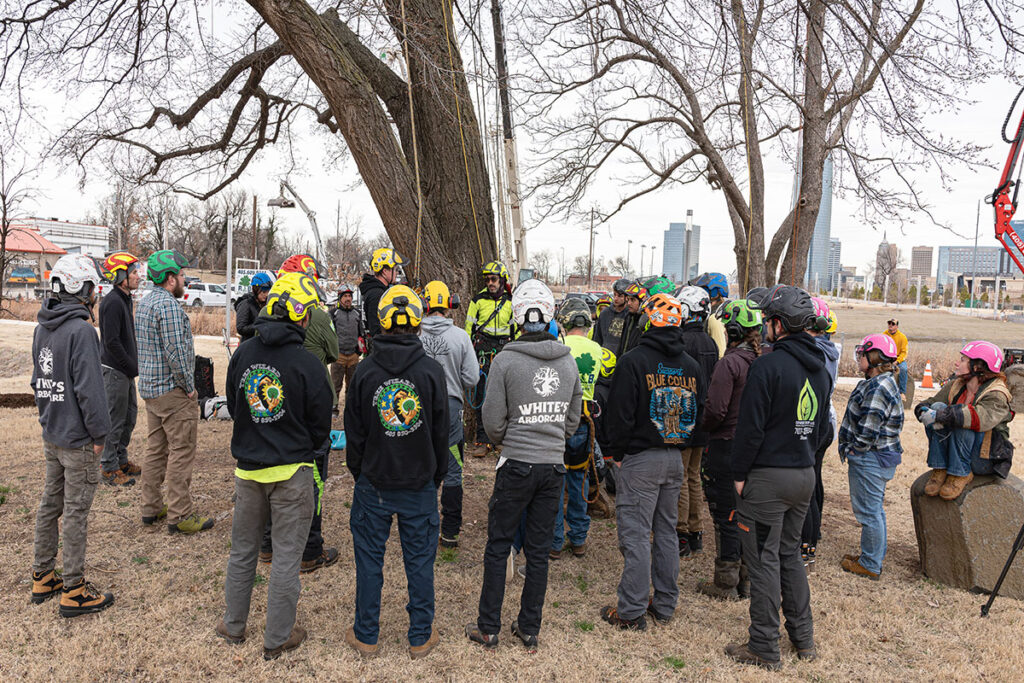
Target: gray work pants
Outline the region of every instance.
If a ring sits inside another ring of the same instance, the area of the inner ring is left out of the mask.
[[[230,634],[244,633],[249,613],[251,597],[263,532],[268,519],[272,520],[272,534],[274,553],[268,588],[264,648],[277,648],[288,639],[295,623],[297,603],[301,589],[299,568],[315,506],[313,491],[313,473],[311,467],[301,467],[289,480],[265,484],[236,478],[236,497],[232,529],[231,548],[226,572],[225,591],[226,608],[224,622]]]
[[[59,540],[58,521],[63,515],[63,580],[66,586],[74,586],[82,580],[84,575],[88,515],[100,477],[99,456],[94,453],[92,444],[74,449],[66,449],[44,441],[44,455],[46,463],[46,474],[44,489],[36,519],[33,570],[38,573],[47,572],[55,567]]]
[[[676,527],[679,496],[684,477],[684,471],[678,448],[656,448],[625,456],[616,474],[616,513],[619,547],[624,559],[623,573],[618,588],[618,614],[625,619],[635,619],[645,613],[653,584],[653,607],[659,615],[669,616],[674,613],[678,596],[679,549]]]
[[[124,373],[104,365],[102,369],[104,387],[107,401],[111,427],[107,435],[101,462],[104,472],[112,472],[124,466],[128,462],[127,451],[136,424],[138,411],[135,379],[127,377]]]
[[[780,604],[786,619],[785,627],[793,644],[800,649],[813,647],[813,626],[808,582],[800,552],[802,526],[816,485],[813,467],[801,468],[754,468],[748,474],[742,496],[738,499],[737,508],[743,558],[749,570],[750,590],[750,619],[748,648],[766,660],[776,661],[780,659],[779,645]]]

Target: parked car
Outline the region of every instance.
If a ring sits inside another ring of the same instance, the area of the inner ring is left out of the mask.
[[[597,297],[590,293],[584,292],[568,292],[562,300],[573,298],[578,298],[583,300],[587,304],[590,309],[592,314],[596,313],[596,305]],[[560,305],[561,301],[557,303]]]
[[[228,297],[224,285],[220,284],[200,282],[192,282],[186,285],[183,297],[179,299],[185,306],[201,307],[205,306],[224,307],[228,300]]]

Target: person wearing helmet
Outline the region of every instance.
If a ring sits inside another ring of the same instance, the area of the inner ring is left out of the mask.
[[[364,657],[373,656],[378,648],[380,605],[385,549],[394,516],[397,520],[406,576],[408,580],[409,652],[413,660],[428,655],[440,639],[433,627],[435,602],[434,585],[434,562],[439,541],[438,490],[444,480],[449,460],[449,419],[445,373],[440,364],[427,355],[418,333],[425,312],[421,298],[406,285],[393,285],[378,300],[377,319],[381,329],[367,358],[358,365],[346,398],[344,419],[347,437],[347,465],[355,481],[349,524],[352,535],[356,570],[356,606],[353,626],[346,632],[346,643]]]
[[[331,314],[337,338],[338,352],[337,359],[331,366],[331,376],[337,404],[343,388],[350,386],[355,369],[360,360],[360,355],[365,343],[365,332],[361,312],[353,307],[353,287],[344,283],[339,286],[337,305]]]
[[[647,327],[647,319],[642,309],[641,303],[647,298],[648,293],[643,284],[638,280],[630,284],[625,293],[626,304],[621,335],[619,339],[618,347],[615,351],[617,357],[621,358],[625,353],[636,346],[640,336]]]
[[[33,333],[32,351],[33,363],[31,382],[42,428],[43,450],[46,466],[45,485],[36,517],[31,602],[39,604],[59,595],[59,614],[65,618],[105,610],[114,603],[112,593],[102,593],[84,579],[88,516],[98,480],[98,472],[110,423],[101,370],[101,347],[90,321],[98,287],[106,279],[95,260],[82,254],[67,254],[58,259],[50,274],[51,296],[44,301],[37,315],[38,324]],[[63,575],[56,573],[60,520],[63,516]]]
[[[106,258],[103,265],[114,285],[109,295],[102,298],[98,308],[98,316],[102,350],[101,358],[104,384],[111,426],[105,445],[101,461],[103,482],[116,486],[129,486],[135,483],[134,476],[141,474],[141,468],[129,460],[127,452],[136,423],[138,410],[135,379],[138,375],[138,354],[135,333],[133,293],[139,286],[138,258],[126,252],[116,252]]]
[[[631,283],[626,278],[619,278],[613,285],[611,304],[599,312],[597,321],[593,329],[593,340],[601,346],[614,353],[618,351],[627,312],[627,290]]]
[[[491,362],[494,357],[515,335],[511,298],[508,287],[509,274],[503,263],[492,260],[481,269],[484,287],[474,296],[467,311],[465,330],[469,334],[483,371],[476,390],[477,397],[484,395]],[[471,453],[474,457],[483,457],[493,449],[493,444],[489,441],[483,425],[480,407],[476,408],[477,428]]]
[[[370,266],[372,273],[364,273],[362,280],[359,285],[363,311],[363,321],[366,333],[366,343],[368,349],[372,348],[373,337],[381,333],[381,329],[377,313],[379,301],[384,292],[391,286],[402,281],[404,277],[403,266],[406,262],[398,252],[391,248],[382,247],[375,250],[371,257]]]
[[[781,285],[769,289],[753,290],[747,296],[762,313],[768,342],[773,343],[773,352],[760,356],[751,365],[740,401],[740,416],[732,443],[731,466],[738,498],[737,508],[743,558],[748,566],[750,585],[750,625],[746,642],[729,643],[725,653],[738,662],[775,669],[781,666],[778,642],[780,601],[787,621],[786,629],[801,659],[816,657],[807,576],[800,557],[800,534],[814,487],[814,456],[828,432],[828,411],[824,409],[832,384],[824,356],[806,330],[814,318],[814,308],[809,293],[796,287]]]
[[[908,377],[907,361],[908,349],[909,344],[907,336],[899,328],[899,321],[895,318],[887,320],[887,328],[883,333],[893,339],[896,344],[899,354],[896,362],[899,373],[899,383],[900,393],[905,403]]]
[[[268,295],[273,283],[271,276],[266,272],[260,271],[254,275],[250,281],[250,292],[246,294],[235,303],[236,331],[240,339],[240,343],[252,338],[255,333],[254,324],[260,312],[265,305]]]
[[[495,444],[502,446],[493,491],[489,501],[484,570],[477,620],[464,628],[468,639],[489,649],[497,647],[506,582],[507,563],[514,538],[525,513],[525,532],[522,540],[527,562],[518,617],[511,623],[511,632],[528,650],[535,650],[541,625],[553,526],[566,470],[563,458],[566,440],[576,433],[581,416],[582,392],[579,369],[568,347],[559,343],[546,331],[555,314],[554,298],[548,286],[532,278],[519,284],[511,296],[515,324],[525,332],[516,340],[507,344],[493,359],[482,410],[485,429]]]
[[[679,538],[679,557],[686,557],[703,552],[703,539],[701,515],[702,498],[700,473],[702,457],[708,442],[708,434],[699,422],[687,447],[681,450],[686,482],[681,490],[678,505],[677,530]],[[709,297],[704,289],[694,286],[685,286],[680,290],[678,298],[683,315],[682,336],[685,351],[698,362],[702,370],[705,382],[709,382],[719,357],[718,347],[706,330],[709,307]]]
[[[136,311],[135,323],[139,357],[139,391],[145,402],[148,425],[147,449],[142,467],[141,492],[142,524],[149,526],[165,518],[169,532],[190,535],[212,528],[215,521],[196,513],[190,490],[196,450],[199,413],[195,383],[195,358],[193,336],[189,320],[178,300],[184,294],[186,259],[179,253],[169,250],[153,252],[147,262],[147,276],[154,284],[153,291],[141,300]],[[166,506],[161,490],[165,482],[167,486]]]
[[[851,394],[838,436],[838,449],[841,460],[847,463],[851,506],[861,527],[860,550],[859,555],[846,555],[841,562],[842,569],[857,576],[878,580],[886,550],[886,520],[884,506],[885,489],[901,460],[902,449],[899,436],[903,426],[904,412],[894,372],[898,372],[895,363],[898,353],[895,342],[886,335],[870,334],[855,348],[858,365],[864,377]]]
[[[240,345],[229,361],[226,380],[226,403],[233,420],[230,454],[235,458],[235,505],[225,583],[225,613],[214,632],[229,642],[238,643],[244,640],[262,535],[268,521],[273,525],[274,551],[267,594],[266,623],[263,640],[264,658],[270,660],[299,646],[307,636],[306,629],[296,623],[296,607],[301,590],[300,568],[311,524],[319,502],[314,492],[319,480],[314,462],[316,450],[328,436],[331,428],[331,387],[318,360],[303,350],[303,337],[320,297],[314,281],[304,273],[282,273],[268,293],[267,302],[254,323],[257,335]]]
[[[728,336],[728,347],[724,356],[714,367],[705,404],[702,425],[709,439],[702,469],[702,481],[716,535],[716,552],[713,581],[700,580],[696,589],[701,593],[718,599],[733,600],[747,596],[749,588],[744,582],[739,532],[734,517],[736,498],[731,469],[732,442],[739,419],[739,407],[750,366],[762,353],[761,333],[762,315],[743,298],[725,303],[716,313]]]
[[[463,393],[475,386],[479,380],[480,368],[469,337],[462,328],[454,325],[452,318],[453,309],[459,306],[459,297],[452,294],[445,283],[436,280],[428,283],[424,289],[425,316],[421,325],[421,340],[426,354],[441,365],[445,373],[449,419],[448,432],[448,466],[441,495],[441,522],[440,545],[449,548],[457,547],[462,523],[463,493],[463,460],[465,441],[463,431]]]
[[[556,514],[550,557],[559,560],[563,550],[567,549],[576,557],[583,557],[586,552],[586,541],[590,526],[587,505],[589,494],[589,474],[587,467],[592,455],[589,445],[591,441],[590,421],[582,418],[576,431],[565,443],[564,461],[567,467],[567,471]],[[582,414],[591,417],[598,412],[595,405],[595,390],[600,371],[602,347],[587,337],[592,325],[589,308],[583,299],[569,298],[564,300],[558,310],[558,320],[565,333],[563,343],[569,347],[580,375],[582,394]],[[565,535],[566,522],[568,526],[568,543],[566,548]],[[568,491],[567,503],[563,506]]]
[[[924,425],[929,444],[927,463],[932,470],[924,490],[925,494],[951,500],[957,499],[976,474],[996,474],[1005,478],[1009,471],[1013,450],[1009,437],[1008,423],[1014,418],[1010,406],[1011,395],[1003,371],[1004,354],[998,346],[989,341],[969,341],[962,349],[954,367],[954,377],[931,398],[920,402],[914,409],[915,417]]]
[[[616,523],[623,564],[616,605],[600,609],[601,619],[620,629],[645,630],[647,614],[662,624],[672,619],[678,599],[677,581],[679,570],[678,538],[675,530],[679,496],[685,475],[679,451],[688,446],[701,419],[707,384],[698,362],[685,352],[680,326],[683,320],[683,306],[668,293],[654,294],[644,304],[650,326],[632,351],[618,358],[605,415],[605,439],[602,450],[620,464],[616,472]]]
[[[704,289],[709,295],[710,311],[717,311],[719,307],[729,297],[729,288],[727,279],[724,274],[716,272],[709,272],[698,275],[690,284]],[[720,320],[715,316],[709,316],[707,320],[707,331],[719,348],[719,357],[723,356],[727,347],[727,334]]]

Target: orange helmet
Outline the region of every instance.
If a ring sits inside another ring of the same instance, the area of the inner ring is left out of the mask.
[[[679,327],[682,323],[682,304],[674,297],[665,293],[659,293],[650,297],[645,303],[644,309],[652,326],[659,327]]]
[[[127,277],[131,269],[135,267],[139,260],[137,257],[127,252],[115,252],[106,257],[103,263],[104,268],[109,274],[108,278],[116,284],[124,281]]]

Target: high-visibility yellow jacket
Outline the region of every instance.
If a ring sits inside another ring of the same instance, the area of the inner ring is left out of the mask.
[[[507,338],[512,336],[514,323],[511,300],[507,293],[503,291],[496,295],[491,295],[485,288],[475,296],[471,302],[467,312],[465,329],[472,339],[477,332],[493,337]]]

